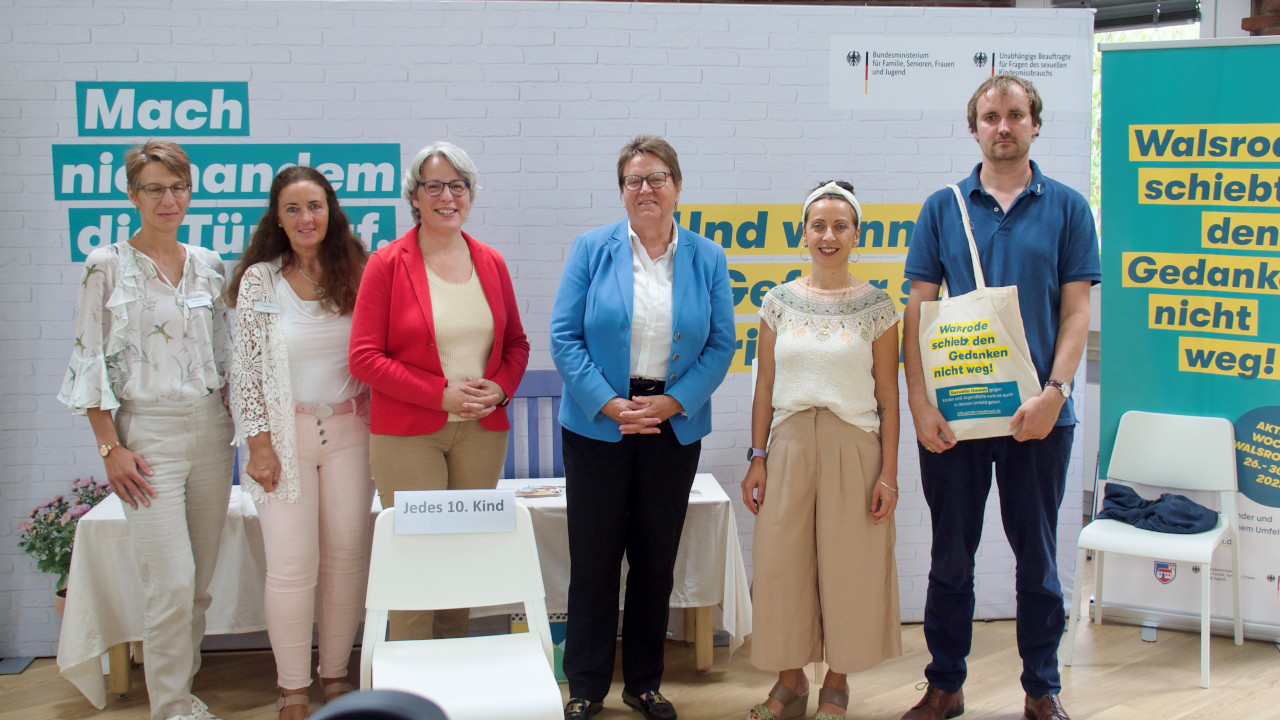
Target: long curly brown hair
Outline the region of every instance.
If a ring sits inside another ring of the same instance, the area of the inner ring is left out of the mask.
[[[311,167],[294,166],[277,173],[271,185],[268,205],[228,284],[226,295],[229,305],[235,306],[244,272],[255,263],[280,259],[283,265],[288,265],[294,258],[288,238],[278,221],[280,195],[284,188],[296,182],[310,182],[323,189],[328,207],[328,226],[319,250],[319,258],[323,272],[319,301],[326,310],[343,315],[350,314],[354,308],[360,277],[368,257],[368,252],[359,238],[355,235],[330,183],[320,172]]]

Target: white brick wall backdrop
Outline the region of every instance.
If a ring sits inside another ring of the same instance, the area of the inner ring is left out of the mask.
[[[967,174],[978,157],[959,105],[951,112],[856,112],[828,108],[827,54],[832,34],[1040,36],[1091,42],[1091,16],[1081,11],[520,2],[232,2],[175,0],[166,6],[132,0],[2,1],[6,22],[0,28],[0,439],[0,655],[53,655],[59,626],[51,601],[52,577],[40,574],[16,546],[18,527],[30,506],[66,489],[73,477],[104,474],[87,424],[55,401],[71,346],[79,264],[70,260],[67,210],[85,203],[55,201],[50,144],[132,142],[137,138],[79,138],[74,81],[247,81],[253,142],[399,142],[403,163],[422,145],[445,138],[465,147],[479,165],[482,185],[467,230],[505,253],[532,345],[531,369],[551,368],[547,330],[550,307],[568,245],[579,232],[623,217],[614,172],[617,149],[641,131],[665,136],[681,154],[685,203],[797,203],[819,178],[848,177],[866,203],[919,203],[932,190]],[[928,566],[929,530],[904,394],[898,557],[905,620],[921,618]],[[749,440],[750,376],[737,373],[715,394],[715,431],[703,444],[702,469],[714,473],[732,499],[737,497]],[[1032,152],[1048,173],[1083,191],[1088,184],[1088,112],[1054,111],[1051,97],[1043,134]],[[1011,615],[1013,563],[993,505],[979,568],[979,617]],[[1070,584],[1080,513],[1081,458],[1078,445],[1061,530],[1064,586]],[[750,559],[752,516],[735,501],[743,548]],[[399,200],[347,202],[398,205],[397,227],[409,227],[409,213]],[[198,137],[188,143],[240,142],[247,139]]]

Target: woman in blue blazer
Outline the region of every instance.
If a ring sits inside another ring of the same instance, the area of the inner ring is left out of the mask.
[[[674,563],[700,452],[700,441],[711,429],[711,396],[727,374],[735,343],[733,305],[725,255],[718,245],[675,224],[674,214],[683,181],[675,151],[664,139],[642,134],[623,148],[618,161],[618,182],[628,219],[584,233],[573,243],[555,299],[550,330],[552,356],[565,385],[561,413],[571,571],[564,666],[571,698],[565,709],[565,720],[585,720],[600,710],[611,681],[614,662],[621,560],[625,552],[629,565],[623,622],[623,701],[653,720],[675,720],[676,710],[659,692]]]

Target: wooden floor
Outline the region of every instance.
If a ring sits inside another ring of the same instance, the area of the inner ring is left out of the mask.
[[[1156,644],[1142,642],[1138,628],[1124,625],[1097,626],[1081,623],[1074,667],[1063,669],[1063,702],[1074,720],[1193,720],[1280,719],[1280,652],[1273,643],[1250,641],[1236,648],[1229,638],[1212,638],[1212,688],[1199,688],[1198,634],[1160,630]],[[749,707],[763,699],[774,677],[749,666],[749,643],[730,657],[726,648],[716,648],[714,671],[704,676],[696,672],[692,647],[669,642],[663,692],[677,707],[681,720],[722,720],[742,718]],[[80,717],[107,720],[148,720],[148,706],[141,669],[134,669],[134,692],[124,700],[111,699],[105,711],[96,711],[69,683],[60,678],[53,659],[39,659],[22,675],[0,677],[0,720],[72,720]],[[965,720],[1020,719],[1023,694],[1018,682],[1020,663],[1015,647],[1013,622],[976,622],[966,692]],[[274,720],[274,665],[269,652],[207,653],[194,690],[223,720]],[[851,678],[850,720],[895,720],[921,696],[916,687],[928,658],[920,625],[903,626],[904,655]],[[641,716],[620,703],[621,683],[617,676],[599,720],[641,720]],[[313,691],[313,710],[318,707],[319,692]],[[352,659],[353,672],[358,666],[358,652]]]

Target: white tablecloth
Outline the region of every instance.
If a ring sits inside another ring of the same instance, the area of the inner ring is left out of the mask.
[[[670,601],[671,607],[686,608],[717,606],[722,613],[715,624],[729,633],[731,651],[739,647],[752,626],[750,596],[734,514],[729,499],[712,474],[703,473],[696,476],[674,569],[675,580]],[[554,613],[566,611],[569,580],[569,560],[565,497],[520,498],[519,502],[530,508],[542,567],[548,612]],[[500,480],[499,487],[515,489],[532,485],[564,485],[560,479]]]
[[[113,494],[80,520],[77,532],[57,658],[59,669],[98,709],[106,706],[106,687],[100,658],[112,645],[141,639],[142,590],[120,501]],[[697,475],[676,564],[671,606],[682,608],[720,606],[723,626],[731,635],[731,649],[736,649],[751,630],[751,606],[734,516],[727,497],[711,474]],[[265,630],[262,600],[266,565],[257,511],[250,497],[234,486],[222,537],[217,567],[210,590],[214,598],[207,617],[207,635],[230,634]],[[532,510],[550,613],[565,611],[569,567],[564,497],[519,500]],[[500,487],[521,487],[532,484],[564,484],[556,479],[501,481]]]
[[[143,593],[131,546],[122,504],[116,495],[111,495],[82,518],[77,529],[57,658],[60,670],[99,710],[106,705],[106,689],[100,657],[114,644],[141,640]],[[232,489],[227,519],[222,533],[217,566],[211,585],[212,604],[207,614],[206,631],[210,635],[265,631],[263,604],[265,565],[262,535],[256,509],[250,497],[237,486]]]

